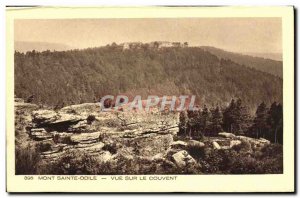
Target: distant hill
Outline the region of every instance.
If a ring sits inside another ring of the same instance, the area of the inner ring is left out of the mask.
[[[217,56],[218,58],[229,59],[241,65],[244,65],[248,67],[254,68],[258,70],[272,74],[278,76],[282,78],[283,72],[283,66],[282,61],[278,61],[266,58],[260,57],[256,57],[260,55],[258,54],[253,54],[253,56],[230,52],[218,48],[207,46],[202,46],[201,48]],[[266,54],[259,54],[262,56],[266,56],[268,55]]]
[[[273,75],[249,67],[243,66],[231,60],[222,59],[205,50],[198,47],[151,49],[147,48],[133,49],[125,49],[115,46],[108,46],[99,48],[58,52],[31,52],[24,54],[15,52],[15,97],[26,98],[35,95],[33,102],[53,106],[62,106],[87,102],[95,102],[105,95],[125,94],[130,96],[139,95],[143,97],[150,95],[167,95],[194,94],[201,105],[225,105],[234,97],[239,97],[251,108],[256,108],[259,103],[263,101],[269,104],[275,101],[282,102],[282,79]],[[253,59],[249,58],[250,63],[246,63],[246,59],[242,59],[245,65],[252,65]]]
[[[282,61],[282,54],[280,53],[260,53],[246,52],[248,53],[243,53],[241,54],[253,56],[256,57],[258,57],[266,59],[271,59],[277,61]]]
[[[32,51],[33,50],[41,52],[44,51],[48,50],[53,51],[61,51],[70,50],[71,48],[70,46],[58,43],[39,42],[29,42],[21,41],[17,41],[14,43],[15,51],[22,52]]]

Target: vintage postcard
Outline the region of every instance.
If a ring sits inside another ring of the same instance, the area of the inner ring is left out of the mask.
[[[7,7],[7,101],[7,192],[225,192],[294,192],[295,171],[294,162],[294,11],[293,7],[136,7],[132,8],[26,7]]]

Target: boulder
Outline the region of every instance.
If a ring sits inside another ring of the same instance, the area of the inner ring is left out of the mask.
[[[228,146],[222,146],[221,149],[226,150],[231,148]]]
[[[57,120],[54,121],[50,124],[65,123],[69,123],[71,125],[79,122],[80,121],[85,120],[86,118],[85,116],[77,115],[68,114],[64,113],[58,113],[58,115]]]
[[[231,140],[230,142],[230,146],[228,147],[232,148],[234,146],[240,145],[242,143],[241,140]]]
[[[60,143],[69,144],[71,143],[70,138],[73,134],[72,133],[62,132],[52,131],[54,132],[49,132],[51,133],[53,137],[53,141],[56,143]]]
[[[236,136],[234,134],[225,132],[222,132],[218,133],[219,136],[227,138],[233,138]]]
[[[74,143],[78,143],[90,141],[98,141],[99,139],[99,135],[100,137],[101,132],[95,132],[93,133],[85,133],[75,134],[70,137],[70,141]]]
[[[222,148],[221,147],[218,143],[214,141],[212,144],[213,144],[213,148],[218,150]]]
[[[98,159],[102,162],[104,162],[104,163],[109,161],[113,159],[113,155],[109,152],[107,151],[103,151],[105,152],[101,153]]]
[[[101,122],[97,121],[90,122],[86,120],[81,120],[83,121],[80,121],[75,124],[70,125],[67,130],[69,132],[74,132],[79,133],[77,132],[89,133],[93,132],[100,131],[102,130],[103,126]]]
[[[263,144],[270,144],[270,141],[266,139],[262,138],[259,138],[259,141]]]
[[[189,164],[195,164],[197,163],[195,159],[189,155],[187,151],[183,150],[181,151],[180,151],[172,155],[172,157],[175,163],[178,167],[183,168],[187,166]]]
[[[99,143],[87,144],[82,144],[76,145],[74,149],[77,149],[74,151],[83,151],[91,154],[94,153],[99,154],[100,151],[101,153],[104,146],[105,145],[101,142],[97,142]]]
[[[171,148],[176,149],[182,149],[186,148],[186,147],[188,144],[186,142],[182,141],[176,141],[171,143]]]
[[[38,124],[46,124],[51,123],[57,120],[58,118],[58,116],[56,112],[52,110],[36,110],[38,111],[33,111],[32,114],[33,118],[33,122],[37,123]]]
[[[31,128],[30,135],[31,137],[36,140],[40,140],[38,141],[43,140],[51,139],[53,138],[52,134],[47,132],[44,128],[33,128],[32,130]]]
[[[64,155],[64,152],[57,152],[55,153],[43,154],[40,156],[44,159],[46,159],[50,161],[51,162],[55,162],[55,160],[57,160]]]
[[[256,147],[263,147],[265,145],[270,144],[270,141],[263,138],[257,139],[244,136],[236,136],[237,139],[248,142]]]
[[[89,126],[86,120],[82,120],[84,121],[79,121],[79,122],[73,125],[70,125],[68,129],[69,132],[88,132],[87,128],[89,127]]]
[[[152,157],[151,160],[163,160],[164,158],[163,154],[162,153],[158,153],[158,154]]]
[[[194,140],[189,140],[188,142],[188,146],[196,147],[200,148],[205,146],[206,145],[202,142]]]
[[[72,125],[77,123],[80,121],[84,120],[87,118],[85,116],[77,115],[65,113],[59,113],[53,110],[38,110],[32,112],[33,120],[32,120],[37,126],[48,127],[53,127],[55,130],[55,127],[59,127],[63,126],[65,128],[70,125]]]

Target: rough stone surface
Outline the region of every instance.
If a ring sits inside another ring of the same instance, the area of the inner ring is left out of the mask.
[[[214,141],[212,144],[213,144],[213,148],[218,150],[222,148],[221,147],[218,143]]]
[[[267,140],[263,138],[257,139],[252,138],[244,136],[236,136],[237,139],[240,140],[248,142],[256,147],[264,147],[262,146],[270,144],[270,141]]]
[[[189,140],[188,142],[188,146],[196,147],[200,148],[205,146],[206,145],[202,142],[194,140]]]
[[[240,145],[242,142],[239,140],[232,140],[231,139],[229,148],[232,148],[234,146]]]
[[[263,138],[259,138],[259,141],[263,144],[270,144],[270,141]]]
[[[227,138],[233,138],[236,136],[234,134],[225,132],[220,132],[222,133],[218,133],[219,136]]]
[[[101,111],[100,103],[85,103],[83,104],[73,105],[62,108],[60,111],[61,112],[69,114],[78,114],[83,116],[96,115]]]
[[[70,137],[70,141],[74,143],[86,142],[91,141],[98,141],[99,139],[99,137],[101,133],[99,132],[96,132],[92,133],[87,133],[75,134],[71,136]]]
[[[176,142],[172,142],[171,147],[171,148],[176,149],[183,149],[187,147],[185,146],[189,145],[185,142],[183,141],[174,141]]]
[[[173,142],[173,135],[178,132],[178,125],[179,117],[177,113],[171,114],[164,114],[158,111],[146,112],[100,112],[100,104],[89,103],[69,106],[56,111],[47,109],[40,109],[36,106],[28,113],[26,120],[26,126],[31,128],[30,133],[31,141],[51,141],[49,150],[45,151],[41,153],[42,158],[52,162],[59,159],[67,152],[85,152],[105,161],[109,160],[114,158],[114,152],[119,153],[129,158],[138,156],[151,159],[161,159],[167,152]],[[17,109],[25,108],[29,105],[22,105],[22,102],[17,102]],[[21,112],[20,116],[25,116]],[[185,146],[187,143],[182,142]],[[92,119],[88,119],[89,115]]]
[[[98,157],[98,158],[100,162],[104,162],[104,163],[109,161],[113,159],[114,156],[108,151],[105,151],[101,153],[100,154]]]
[[[188,164],[196,164],[196,162],[194,158],[189,155],[187,151],[183,150],[178,152],[174,154],[172,155],[174,156],[172,156],[175,163],[178,167],[182,168],[186,166]]]
[[[38,140],[43,140],[50,139],[52,138],[52,134],[48,133],[45,129],[41,128],[34,128],[36,129],[31,129],[31,133],[30,134],[33,139]]]
[[[45,124],[55,122],[58,118],[58,116],[56,112],[52,110],[38,110],[33,112],[32,111],[33,121],[34,123],[41,124]]]

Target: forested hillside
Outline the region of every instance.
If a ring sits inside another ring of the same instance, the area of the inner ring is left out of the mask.
[[[253,110],[263,101],[268,105],[275,101],[282,102],[282,78],[244,66],[229,60],[221,59],[211,53],[197,47],[151,49],[147,48],[124,50],[116,46],[108,46],[99,48],[58,52],[52,52],[48,51],[40,52],[33,51],[25,53],[15,52],[15,96],[26,99],[30,97],[32,102],[45,105],[62,107],[66,105],[99,101],[100,97],[107,94],[112,95],[123,93],[129,95],[139,94],[145,96],[149,94],[163,95],[196,94],[199,104],[214,105],[221,105],[228,104],[233,97],[238,97]]]
[[[212,47],[206,46],[201,47],[201,48],[214,54],[220,58],[227,59],[229,59],[239,64],[247,66],[265,72],[281,77],[282,77],[283,73],[283,68],[282,61],[278,61],[264,58],[251,56],[242,54],[229,52],[224,50]]]

